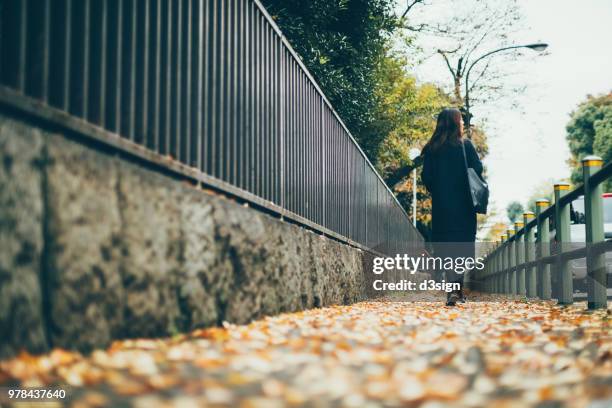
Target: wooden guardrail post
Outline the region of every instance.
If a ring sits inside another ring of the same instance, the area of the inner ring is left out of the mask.
[[[495,266],[495,274],[493,278],[494,285],[493,292],[495,293],[499,293],[501,292],[501,288],[499,278],[499,273],[501,269],[501,257],[500,250],[501,244],[501,240],[500,238],[497,242],[495,252],[495,260],[494,258]]]
[[[562,256],[563,252],[569,250],[569,243],[571,242],[570,229],[570,211],[569,204],[561,205],[560,199],[569,192],[569,184],[564,182],[554,183],[555,205],[555,216],[556,240],[558,247],[558,253],[556,265],[558,265],[558,269],[555,271],[559,280],[559,285],[558,304],[568,305],[573,303],[573,279],[571,271],[569,267],[569,261]]]
[[[504,268],[503,257],[503,248],[504,242],[503,235],[501,235],[499,240],[498,259],[498,271],[497,275],[498,285],[498,292],[496,293],[504,293],[504,276],[502,272]]]
[[[535,260],[534,235],[534,227],[529,227],[529,223],[534,219],[535,215],[533,212],[528,211],[523,214],[524,227],[525,229],[523,234],[524,240],[524,259],[526,263],[531,262]],[[526,280],[526,296],[529,298],[535,298],[537,295],[537,275],[535,266],[530,266],[525,268]]]
[[[490,294],[495,292],[495,284],[496,262],[496,257],[497,253],[496,248],[497,250],[495,243],[493,247],[487,258],[487,264],[491,264],[491,268],[488,270],[487,277],[487,290]]]
[[[515,241],[510,239],[515,235],[515,232],[512,228],[507,229],[508,238],[507,247],[508,258],[508,262],[509,274],[508,272],[509,280],[509,293],[513,295],[517,293],[516,269],[509,269],[515,267],[516,263],[515,248]]]
[[[516,264],[517,292],[519,295],[526,296],[525,273],[525,269],[523,265],[524,261],[524,246],[523,241],[524,233],[518,234],[524,225],[523,221],[516,221],[514,225],[515,227],[515,240]]]
[[[479,272],[479,281],[481,282],[481,286],[480,290],[486,293],[490,292],[489,285],[489,281],[490,275],[492,271],[492,265],[490,262],[486,262],[483,270]],[[486,259],[492,260],[492,254],[490,248],[485,255]]]
[[[587,264],[587,300],[589,309],[607,308],[607,290],[605,258],[605,252],[596,253],[592,253],[591,248],[593,244],[604,241],[605,237],[604,230],[602,189],[601,184],[591,185],[590,178],[594,173],[601,169],[603,162],[601,158],[597,156],[587,156],[582,160],[583,172],[586,233],[586,238],[587,254],[586,258]]]
[[[490,266],[491,266],[487,273],[487,292],[490,293],[494,293],[494,280],[496,269],[496,265],[494,261],[496,256],[496,250],[495,246],[494,246],[490,254],[491,260]]]
[[[501,279],[501,291],[500,293],[504,294],[508,293],[509,284],[508,283],[507,258],[506,254],[507,244],[506,246],[507,234],[502,234],[501,238],[502,242],[500,250],[501,256],[501,271],[500,275]]]
[[[551,202],[547,199],[537,199],[536,204],[537,230],[537,239],[536,239],[538,250],[536,255],[538,260],[539,259],[550,255],[550,244],[549,219],[545,217],[541,217],[541,215],[549,206]],[[538,295],[542,300],[547,300],[551,299],[551,282],[550,265],[539,263],[537,270],[540,284],[538,285],[539,291]]]
[[[498,288],[497,281],[499,269],[499,262],[498,264],[499,256],[499,246],[498,242],[496,242],[496,246],[494,250],[493,255],[492,261],[493,265],[492,275],[491,277],[492,285],[491,292],[494,293],[498,293]]]

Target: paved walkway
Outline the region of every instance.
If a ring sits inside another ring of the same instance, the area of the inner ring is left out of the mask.
[[[41,357],[24,356],[0,363],[0,384],[6,385],[16,380],[24,386],[44,386],[50,384],[69,384],[70,405],[79,407],[112,406],[160,407],[233,406],[239,407],[326,406],[361,407],[400,406],[433,408],[462,406],[471,407],[612,407],[612,337],[609,311],[586,312],[584,302],[564,309],[549,302],[529,302],[488,297],[482,298],[454,308],[443,307],[437,299],[411,302],[392,300],[363,302],[354,305],[324,308],[263,319],[246,326],[228,325],[162,340],[134,340],[118,342],[107,350],[94,351],[89,357],[58,350]]]

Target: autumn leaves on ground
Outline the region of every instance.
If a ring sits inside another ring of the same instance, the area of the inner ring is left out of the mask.
[[[68,399],[52,405],[87,406],[186,407],[211,406],[262,407],[303,406],[376,407],[380,406],[437,407],[553,407],[612,407],[612,338],[609,311],[586,312],[583,302],[564,309],[549,302],[533,302],[487,297],[453,308],[445,307],[438,301],[409,302],[388,300],[363,302],[354,305],[324,308],[266,318],[246,326],[227,325],[161,340],[132,340],[117,342],[107,350],[97,350],[88,356],[57,350],[43,356],[22,355],[12,360],[0,362],[0,386],[53,387],[67,389]]]

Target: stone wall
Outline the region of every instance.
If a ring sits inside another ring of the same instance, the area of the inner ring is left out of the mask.
[[[140,336],[163,336],[223,322],[244,323],[262,316],[360,300],[366,296],[364,266],[361,251],[246,207],[230,199],[201,190],[192,185],[77,142],[65,135],[28,124],[22,119],[1,113],[0,121],[0,356],[13,355],[22,348],[38,353],[52,347],[76,348],[85,351],[108,345],[113,339]]]
[[[77,138],[28,123],[27,119],[0,112],[0,358],[16,354],[22,349],[40,353],[54,346],[85,351],[109,345],[112,340],[121,338],[166,336],[223,322],[242,323],[264,316],[335,304],[347,304],[383,294],[372,290],[371,262],[373,255],[244,206],[224,196],[200,189],[194,185],[117,156],[109,151],[77,142]],[[385,281],[424,278],[390,272]]]

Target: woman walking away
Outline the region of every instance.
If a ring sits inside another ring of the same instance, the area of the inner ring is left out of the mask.
[[[422,178],[424,184],[432,196],[432,238],[436,257],[473,257],[477,218],[469,187],[466,165],[474,169],[482,178],[482,164],[474,147],[470,140],[463,137],[463,121],[461,113],[458,109],[448,108],[438,114],[436,128],[430,140],[423,149],[424,160]],[[447,293],[447,306],[454,306],[457,301],[465,301],[463,290],[463,274],[451,270],[446,272],[446,281],[459,283],[461,290]]]

